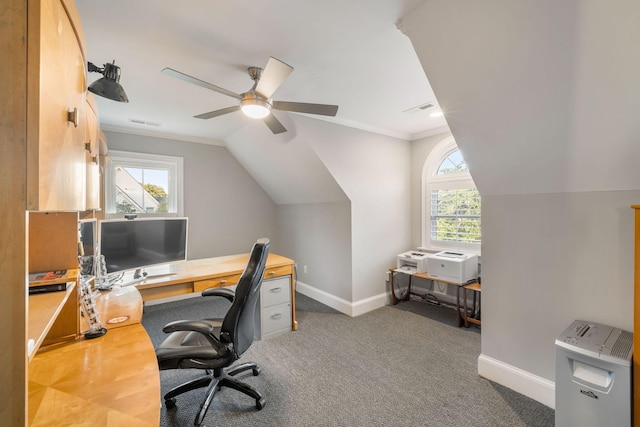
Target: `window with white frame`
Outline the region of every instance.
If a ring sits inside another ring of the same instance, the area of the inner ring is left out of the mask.
[[[183,159],[179,157],[119,151],[110,151],[110,160],[106,166],[105,177],[105,205],[107,217],[119,217],[129,213],[134,213],[140,216],[183,216],[182,192],[183,170]]]
[[[426,160],[423,171],[423,246],[428,249],[439,250],[465,250],[479,253],[481,240],[481,199],[462,155],[452,137],[444,140],[436,146]]]

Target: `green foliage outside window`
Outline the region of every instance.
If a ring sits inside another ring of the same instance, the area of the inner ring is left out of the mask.
[[[466,243],[480,243],[481,239],[481,205],[480,196],[477,190],[473,189],[453,189],[451,190],[433,190],[431,193],[431,239],[441,241],[454,241]]]

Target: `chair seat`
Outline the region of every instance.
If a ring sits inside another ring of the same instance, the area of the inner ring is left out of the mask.
[[[172,333],[160,344],[156,350],[156,354],[160,370],[197,368],[200,369],[214,369],[223,367],[228,365],[229,361],[233,356],[227,352],[223,354],[216,350],[202,334],[190,331],[178,331]],[[219,338],[222,323],[222,319],[202,319],[214,327],[214,335]]]

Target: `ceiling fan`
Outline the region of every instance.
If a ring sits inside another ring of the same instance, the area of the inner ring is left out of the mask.
[[[272,132],[274,134],[286,132],[286,128],[282,124],[271,112],[272,109],[286,111],[332,116],[337,114],[338,106],[334,105],[278,101],[273,101],[271,97],[293,70],[292,67],[275,58],[270,57],[264,70],[258,67],[249,67],[247,71],[254,84],[250,90],[241,95],[170,68],[163,68],[162,73],[225,95],[235,98],[240,101],[237,105],[193,116],[196,118],[208,119],[241,110],[249,117],[262,119]]]

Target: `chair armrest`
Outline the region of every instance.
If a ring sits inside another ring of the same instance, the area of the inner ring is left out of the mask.
[[[206,335],[213,333],[213,326],[209,323],[203,321],[185,320],[180,320],[171,322],[164,326],[163,332],[168,333],[179,331],[189,331],[198,332]]]
[[[235,290],[227,288],[209,288],[202,291],[201,295],[206,297],[209,296],[218,296],[223,297],[227,299],[232,303],[235,297]]]
[[[221,354],[225,353],[230,350],[226,345],[219,341],[213,333],[214,327],[209,323],[204,321],[184,320],[171,322],[164,326],[163,332],[170,333],[180,331],[187,331],[200,333],[204,335],[212,346]]]

